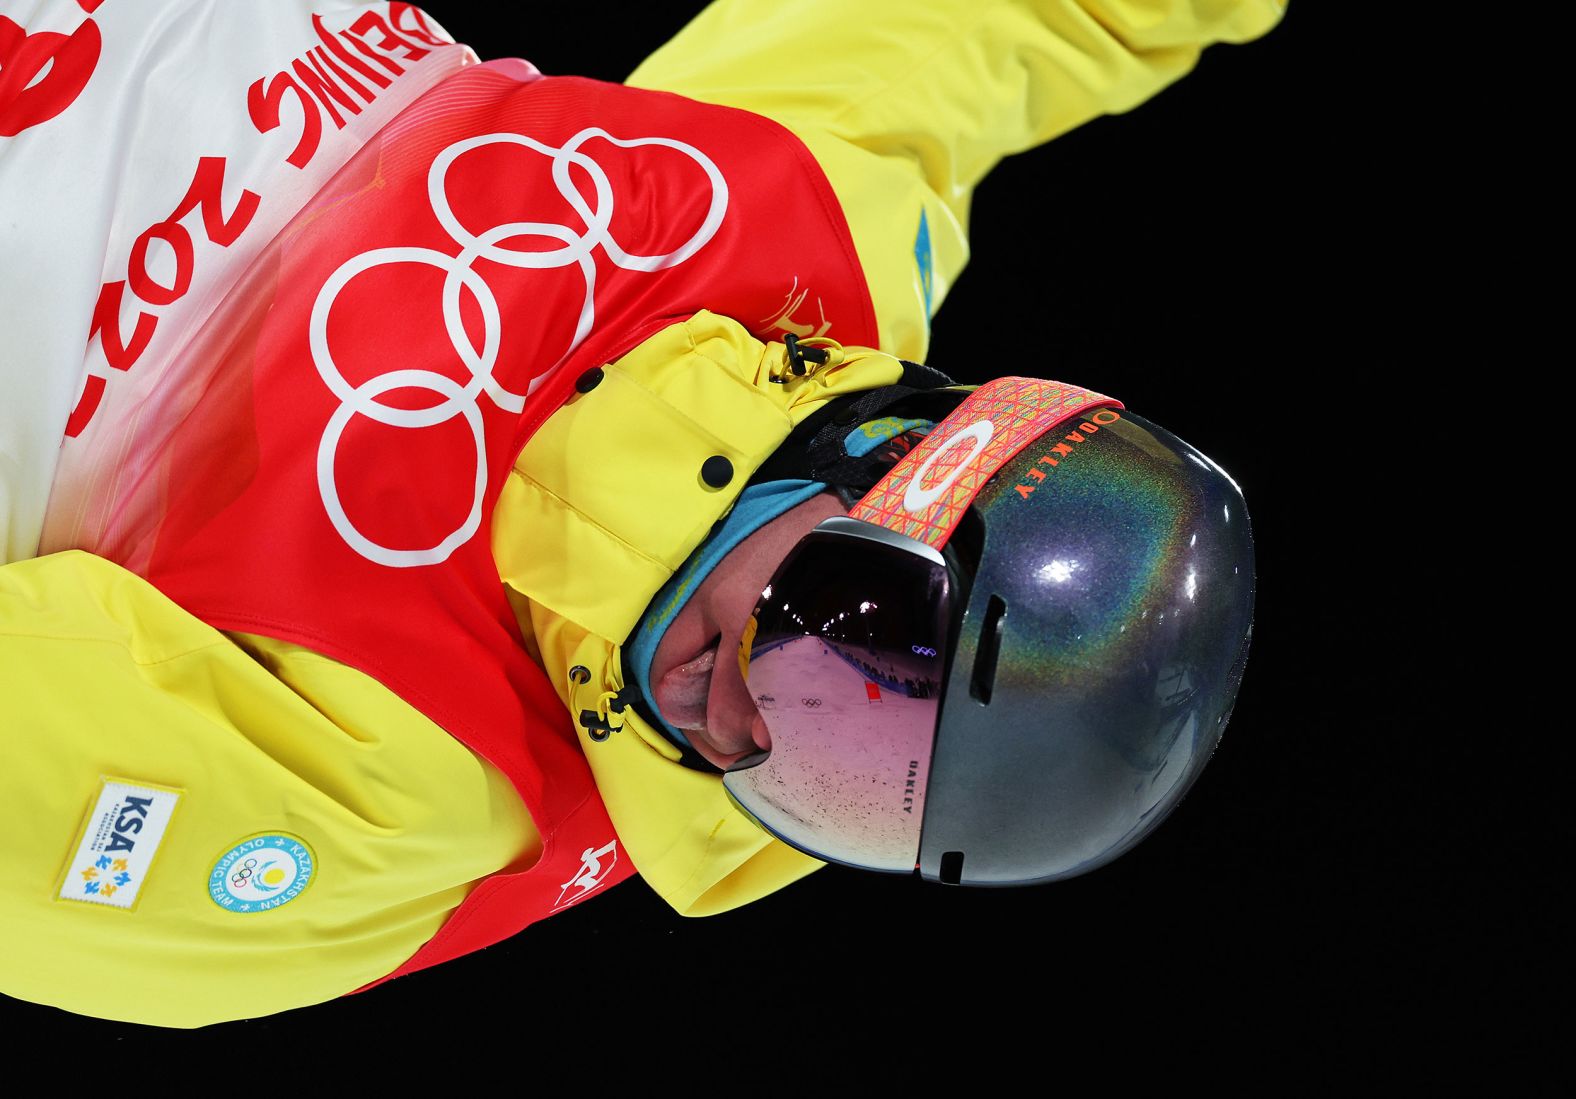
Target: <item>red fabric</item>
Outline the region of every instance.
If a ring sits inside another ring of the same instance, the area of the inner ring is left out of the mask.
[[[181,605],[218,628],[258,633],[300,644],[364,670],[509,775],[545,841],[537,865],[483,881],[425,947],[389,977],[412,971],[491,944],[630,875],[568,717],[542,670],[528,659],[489,549],[492,509],[518,450],[588,369],[615,359],[661,328],[704,308],[759,326],[778,316],[792,288],[815,288],[841,341],[874,345],[876,321],[850,236],[830,186],[801,142],[757,115],[580,78],[545,78],[516,60],[467,68],[432,90],[365,146],[271,245],[189,347],[194,406],[165,437],[143,441],[158,448],[158,513],[121,521],[109,557],[147,564],[146,577]],[[576,157],[555,156],[497,135],[521,135],[558,150],[591,126],[624,141],[660,137],[665,143],[624,147],[597,133],[585,137]],[[469,139],[484,139],[431,184],[430,166]],[[546,257],[596,235],[588,221],[607,230],[566,267]],[[672,143],[687,144],[715,166],[725,197],[697,158]],[[596,282],[587,329],[576,334],[585,313],[588,270]],[[630,258],[681,253],[665,266]]]
[[[12,19],[0,14],[0,137],[11,137],[53,118],[71,106],[86,86],[97,65],[102,47],[102,35],[94,19],[84,19],[70,35],[44,31],[29,33]],[[83,5],[90,13],[97,5]]]

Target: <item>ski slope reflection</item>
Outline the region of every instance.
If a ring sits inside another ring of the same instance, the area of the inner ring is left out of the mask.
[[[895,652],[798,635],[753,648],[748,683],[771,733],[772,751],[762,764],[727,775],[727,786],[737,795],[750,793],[750,807],[762,824],[785,840],[823,859],[903,872],[912,871],[917,856],[926,778],[939,705],[941,659],[908,652]]]

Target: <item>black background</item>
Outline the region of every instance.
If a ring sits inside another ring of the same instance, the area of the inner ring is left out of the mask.
[[[188,1035],[86,1019],[9,1000],[0,1007],[11,1028],[91,1042],[211,1044],[220,1049],[355,1049],[387,1070],[407,1057],[504,1072],[523,1089],[555,1072],[581,1073],[588,1088],[631,1056],[649,1085],[669,1077],[745,1085],[791,1078],[838,1078],[831,1065],[844,1052],[898,1090],[953,1068],[989,1085],[1011,1068],[1050,1088],[1076,1070],[1108,1083],[1193,1062],[1157,1052],[1176,1040],[1216,1071],[1278,1056],[1278,1079],[1414,1080],[1456,1072],[1501,1002],[1479,979],[1487,949],[1480,884],[1462,855],[1478,826],[1454,796],[1459,740],[1422,693],[1466,672],[1466,663],[1435,665],[1428,688],[1414,680],[1392,602],[1421,564],[1398,518],[1407,501],[1391,467],[1389,404],[1405,376],[1382,332],[1362,328],[1383,262],[1370,202],[1385,182],[1354,147],[1379,139],[1354,110],[1348,56],[1329,50],[1316,5],[1305,0],[1264,40],[1208,49],[1195,72],[1130,114],[1102,119],[1004,164],[976,191],[972,262],[936,320],[930,362],[964,380],[987,380],[970,356],[981,340],[1022,347],[1024,369],[1106,391],[1211,455],[1241,483],[1258,544],[1258,622],[1239,703],[1220,750],[1192,792],[1163,828],[1118,862],[1077,880],[1029,890],[956,890],[832,867],[742,910],[701,921],[679,918],[638,879],[496,946],[349,999]],[[484,58],[526,56],[545,72],[621,80],[701,4],[515,11],[433,0],[424,7]],[[1534,979],[1500,971],[1512,996]],[[1499,1047],[1507,1065],[1530,1038]]]

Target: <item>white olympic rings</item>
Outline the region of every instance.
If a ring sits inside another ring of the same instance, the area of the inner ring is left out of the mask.
[[[487,482],[486,441],[479,400],[483,392],[504,412],[523,413],[527,397],[589,336],[594,323],[595,249],[600,248],[620,269],[651,272],[682,264],[707,244],[718,231],[726,212],[730,190],[715,163],[697,148],[673,139],[653,137],[624,140],[593,126],[579,132],[560,149],[517,133],[492,133],[452,143],[434,159],[427,176],[428,199],[441,226],[462,250],[455,256],[424,247],[384,247],[359,254],[341,265],[325,282],[315,300],[309,322],[309,343],[313,361],[324,382],[341,403],[324,429],[317,455],[317,482],[330,522],[349,546],[366,559],[392,568],[439,564],[479,531]],[[469,423],[477,454],[473,503],[463,523],[430,548],[396,550],[366,537],[349,518],[340,499],[334,465],[343,432],[357,414],[387,426],[412,429],[435,426],[460,415]],[[398,263],[426,264],[445,272],[441,304],[446,333],[471,379],[463,386],[436,371],[414,368],[392,370],[353,387],[339,370],[328,347],[327,324],[336,296],[358,275],[375,267]],[[674,149],[693,159],[705,172],[713,192],[704,222],[683,246],[662,255],[637,255],[624,250],[609,233],[615,205],[609,178],[596,161],[578,150],[593,137],[623,148],[656,145]],[[524,395],[507,390],[494,376],[501,337],[501,315],[496,297],[472,264],[479,258],[517,268],[546,269],[579,265],[586,291],[570,346],[552,366],[531,380]],[[565,225],[533,222],[505,223],[477,234],[463,226],[450,205],[444,182],[451,165],[467,152],[496,143],[519,144],[551,158],[553,183],[586,225],[579,235]],[[441,403],[422,409],[400,409],[377,401],[382,394],[401,388],[425,389],[442,397]],[[479,306],[483,326],[482,347],[475,347],[464,328],[459,304],[462,286]],[[562,242],[563,247],[545,251],[515,250],[498,246],[501,240],[536,235]],[[595,207],[588,206],[570,176],[571,165],[588,174],[595,190]]]

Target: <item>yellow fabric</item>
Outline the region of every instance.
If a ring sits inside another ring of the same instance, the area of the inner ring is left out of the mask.
[[[1003,157],[1034,147],[1099,115],[1129,110],[1190,71],[1208,43],[1248,41],[1270,30],[1284,14],[1284,0],[865,0],[854,7],[815,0],[718,0],[636,69],[626,83],[753,111],[782,123],[803,139],[828,176],[844,210],[877,307],[881,349],[914,361],[925,360],[929,320],[914,247],[923,209],[933,252],[931,315],[938,308],[968,260],[967,227],[973,188]]]
[[[7,796],[0,798],[0,992],[86,1014],[180,1027],[264,1014],[331,998],[392,971],[430,938],[478,879],[535,861],[541,840],[504,777],[370,678],[291,644],[213,631],[128,572],[83,553],[0,566],[0,748]],[[965,266],[971,190],[997,161],[1101,114],[1129,109],[1189,70],[1210,41],[1242,42],[1268,30],[1282,14],[1278,0],[867,1],[852,9],[822,0],[720,0],[637,70],[630,83],[755,110],[794,129],[824,167],[843,206],[875,299],[883,351],[922,361],[932,315]],[[753,468],[826,397],[894,381],[898,362],[875,352],[854,352],[843,366],[782,387],[765,380],[782,356],[729,319],[704,313],[657,335],[609,369],[607,382],[554,415],[521,456],[496,510],[492,546],[529,646],[575,711],[622,687],[618,649],[649,600],[730,505]],[[675,748],[631,714],[625,729],[600,744],[582,741],[621,838],[639,872],[679,913],[718,913],[770,893],[821,865],[767,837],[732,808],[717,777],[679,767]],[[101,773],[187,790],[135,914],[54,901],[55,886]],[[258,924],[219,909],[206,895],[208,868],[231,842],[275,826],[314,844],[319,875],[308,891]],[[735,481],[718,491],[699,481],[700,463],[717,453],[734,462]],[[916,241],[922,213],[929,231],[929,306]],[[566,669],[581,663],[593,673],[585,685],[571,684]],[[814,320],[813,301],[794,320]]]
[[[224,635],[192,617],[140,578],[99,557],[70,552],[0,566],[0,744],[5,794],[0,800],[0,993],[93,1016],[180,1028],[265,1014],[331,999],[389,973],[430,939],[477,880],[503,868],[533,863],[541,850],[536,830],[507,778],[369,677],[296,646],[249,635]],[[75,852],[79,825],[98,794],[101,774],[185,791],[132,912],[55,898],[60,874]],[[305,839],[315,853],[316,873],[302,895],[263,916],[225,911],[208,896],[208,876],[219,856],[242,838],[273,830]]]
[[[893,383],[903,372],[899,360],[878,352],[849,349],[842,363],[780,385],[769,378],[785,369],[783,344],[764,344],[733,320],[703,311],[686,323],[670,326],[606,369],[603,383],[558,411],[520,453],[494,518],[493,551],[502,576],[530,613],[527,623],[544,666],[571,712],[593,707],[600,694],[623,687],[619,643],[631,633],[649,602],[733,503],[752,471],[770,455],[798,422],[835,396]],[[597,744],[581,729],[582,744],[621,841],[647,883],[681,914],[710,915],[753,901],[823,865],[766,835],[731,804],[718,777],[682,767],[675,747],[629,711],[624,730]],[[709,488],[698,476],[703,461],[718,453],[730,458],[737,475],[724,489]],[[567,672],[577,665],[588,668],[590,681],[575,685]],[[541,554],[542,545],[567,547],[563,553]]]

